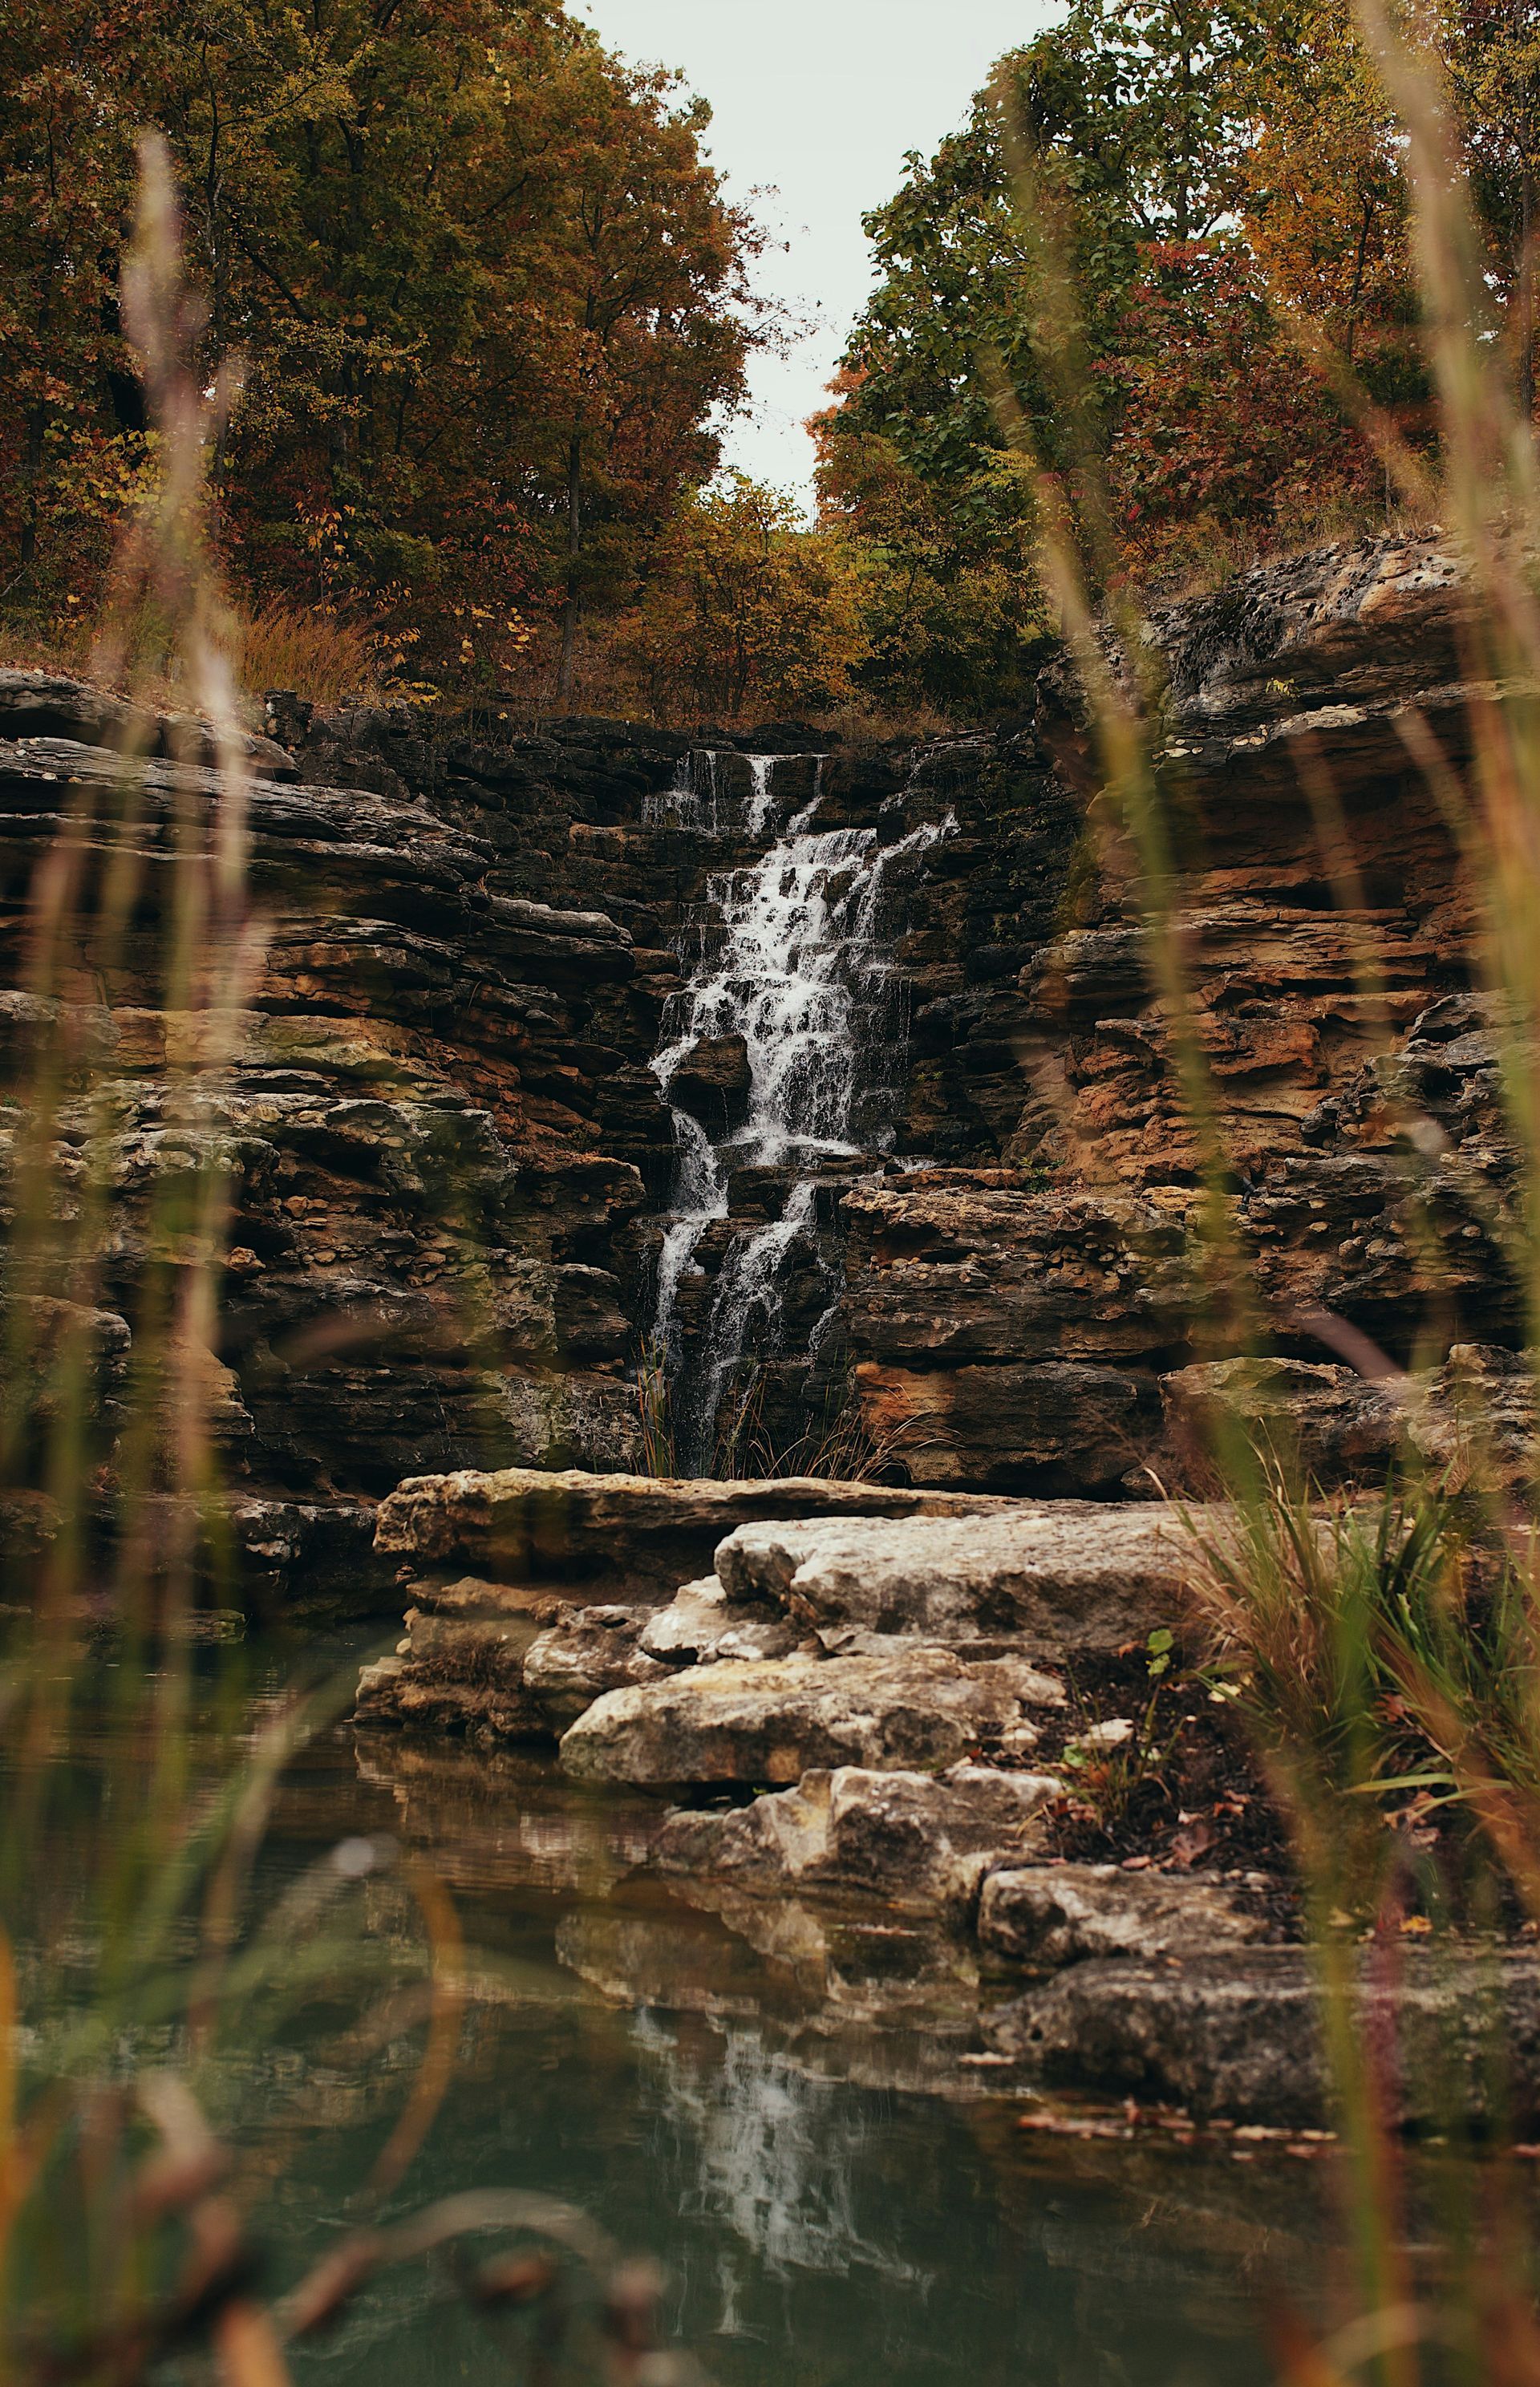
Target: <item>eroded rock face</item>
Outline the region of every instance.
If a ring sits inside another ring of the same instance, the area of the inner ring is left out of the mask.
[[[748,1113],[751,1079],[747,1042],[740,1033],[698,1040],[669,1077],[669,1100],[699,1119],[713,1136],[724,1136],[743,1124]]]
[[[1403,1361],[1425,1336],[1510,1346],[1521,1330],[1516,1283],[1503,1252],[1520,1173],[1496,1081],[1499,1022],[1472,983],[1478,904],[1435,798],[1407,753],[1396,723],[1415,709],[1458,772],[1471,749],[1471,714],[1495,695],[1459,684],[1458,637],[1470,602],[1458,562],[1433,537],[1355,542],[1256,568],[1215,595],[1158,611],[1152,630],[1168,683],[1163,763],[1181,787],[1192,832],[1170,932],[1180,946],[1218,1130],[1234,1182],[1231,1251],[1218,1283],[1196,1246],[1193,1185],[1200,1171],[1132,857],[1097,804],[1093,744],[1069,675],[1054,666],[1042,680],[1037,735],[1087,803],[1092,826],[1071,905],[1003,978],[1015,1001],[1006,1085],[1021,1095],[1014,1126],[935,1156],[965,1165],[862,1187],[848,1199],[851,1341],[864,1415],[922,1480],[1055,1494],[1139,1486],[1144,1468],[1202,1488],[1207,1431],[1217,1416],[1291,1421],[1305,1459],[1339,1482],[1379,1477],[1401,1430],[1383,1399],[1336,1378],[1313,1320],[1327,1312]],[[1233,1353],[1244,1317],[1280,1353],[1264,1399],[1254,1376],[1195,1374]],[[916,1026],[923,1018],[927,924],[947,917],[948,891],[931,881],[915,905]],[[1323,852],[1318,793],[1330,783],[1342,851]],[[1282,1364],[1324,1363],[1327,1374],[1281,1383]],[[1340,903],[1344,866],[1358,891]]]
[[[792,1784],[811,1769],[938,1770],[1030,1723],[1031,1711],[1062,1702],[1062,1686],[1019,1659],[966,1664],[947,1649],[902,1645],[887,1655],[720,1663],[689,1669],[667,1681],[613,1692],[595,1703],[562,1737],[562,1763],[575,1778],[662,1788],[687,1784]]]
[[[1225,1282],[1199,1257],[1193,1186],[1201,1173],[1131,856],[1098,804],[1092,739],[1063,667],[1045,671],[1032,726],[778,763],[821,829],[860,826],[887,842],[947,825],[916,861],[893,954],[895,1017],[907,1017],[895,1152],[829,1157],[787,1271],[784,1343],[764,1371],[764,1421],[782,1449],[849,1380],[870,1446],[918,1488],[1121,1499],[1174,1480],[1198,1491],[1214,1419],[1284,1417],[1308,1462],[1346,1482],[1379,1473],[1404,1423],[1339,1374],[1312,1321],[1332,1316],[1400,1361],[1427,1345],[1514,1349],[1525,1306],[1504,1253],[1521,1183],[1498,1084],[1501,1023],[1474,982],[1477,895],[1396,726],[1413,709],[1463,770],[1472,707],[1495,699],[1458,679],[1466,593],[1455,558],[1433,537],[1343,544],[1255,570],[1214,595],[1159,611],[1152,625],[1169,693],[1158,731],[1190,824],[1175,922],[1233,1189]],[[62,1016],[82,1067],[59,1120],[64,1181],[92,1121],[86,1067],[111,1084],[114,1237],[99,1307],[123,1328],[160,1194],[205,1156],[228,1172],[234,1219],[219,1347],[219,1421],[232,1497],[265,1511],[251,1578],[272,1598],[316,1533],[301,1514],[338,1504],[335,1579],[352,1547],[360,1601],[377,1602],[382,1571],[347,1523],[406,1476],[516,1466],[614,1473],[641,1464],[644,1435],[632,1372],[675,1152],[652,1061],[690,907],[747,851],[729,821],[707,836],[659,812],[687,749],[679,735],[577,719],[542,733],[352,706],[326,715],[278,695],[251,750],[251,895],[270,934],[232,1060],[196,1130],[170,1121],[165,1092],[193,1031],[164,1007],[165,863],[180,812],[210,822],[218,788],[195,724],[129,724],[116,701],[41,675],[0,674],[0,916],[19,923],[34,867],[82,792],[93,809],[88,876],[113,846],[122,789],[111,741],[132,728],[146,751],[133,840],[145,892],[120,952],[82,951],[54,1009],[0,985],[0,1080],[16,1086]],[[739,1168],[679,1305],[681,1332],[699,1340],[735,1240],[780,1213],[776,1171]],[[688,1056],[675,1091],[731,1127],[743,1058],[730,1032]],[[1329,776],[1357,894],[1344,910],[1301,768]],[[740,801],[750,774],[735,739],[718,760]],[[662,1597],[710,1563],[703,1537],[666,1584]],[[1271,1377],[1234,1365],[1243,1330]]]

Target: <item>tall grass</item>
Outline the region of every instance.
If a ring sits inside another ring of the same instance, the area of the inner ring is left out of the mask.
[[[656,2290],[579,2215],[510,2189],[393,2215],[456,2064],[468,1974],[454,1908],[433,1873],[379,1842],[345,1839],[272,1896],[259,1888],[259,1854],[283,1769],[341,1699],[322,1690],[256,1704],[243,1649],[221,1629],[231,1594],[215,1438],[219,1307],[234,1171],[233,1079],[263,962],[264,929],[250,900],[240,669],[208,541],[206,465],[240,384],[233,366],[208,376],[199,299],[183,274],[177,207],[162,145],[144,143],[138,220],[121,277],[123,324],[138,358],[161,469],[120,551],[93,670],[136,697],[120,746],[64,784],[29,889],[8,890],[27,934],[26,987],[10,1022],[24,1049],[0,1119],[6,1242],[0,1293],[0,1500],[7,1560],[0,1635],[0,2376],[132,2387],[173,2361],[208,2366],[232,2387],[284,2387],[287,2343],[326,2326],[380,2267],[494,2237],[501,2251],[461,2273],[481,2308],[543,2312],[542,2355],[615,2381],[682,2376],[654,2347]],[[283,2199],[283,2140],[271,2124],[243,2150],[224,2125],[235,2078],[319,1996],[347,2013],[331,2061],[362,2078],[384,2045],[414,2038],[416,2073],[329,2254],[276,2304],[256,2259],[264,2214]],[[353,674],[358,650],[346,628],[271,613],[248,627],[245,670]],[[117,1051],[119,1019],[153,1023],[165,1052],[148,1095]],[[179,716],[164,730],[146,707],[162,688],[176,691]],[[173,768],[145,758],[150,737],[170,737]]]
[[[1458,1483],[1413,1472],[1368,1503],[1330,1504],[1272,1455],[1230,1436],[1215,1458],[1234,1503],[1231,1525],[1207,1540],[1202,1597],[1293,1834],[1322,1988],[1323,2029],[1346,2147],[1349,2327],[1325,2344],[1287,2317],[1277,2332],[1281,2368],[1315,2387],[1364,2372],[1401,2387],[1426,2377],[1540,2379],[1540,2342],[1532,2307],[1534,2254],[1496,2174],[1490,2202],[1459,2195],[1443,2211],[1439,2284],[1417,2290],[1404,2245],[1406,2183],[1383,2035],[1364,2021],[1363,1977],[1396,1979],[1407,1899],[1423,1901],[1426,1942],[1471,1978],[1470,1939],[1540,1915],[1540,1544],[1528,1511],[1512,1506],[1491,1421],[1466,1408]],[[1441,436],[1436,481],[1340,370],[1333,382],[1378,445],[1395,506],[1407,523],[1439,522],[1460,557],[1471,600],[1459,629],[1471,760],[1457,772],[1427,721],[1411,709],[1398,722],[1408,762],[1436,796],[1483,911],[1478,970],[1498,1023],[1505,1106],[1525,1181],[1505,1255],[1525,1290],[1529,1345],[1540,1344],[1540,611],[1536,448],[1494,323],[1480,246],[1433,65],[1380,0],[1358,0],[1358,25],[1403,123],[1415,256]],[[1021,214],[1039,239],[1048,369],[1055,375],[1070,470],[1038,477],[1045,566],[1098,736],[1102,777],[1117,833],[1132,851],[1149,932],[1153,991],[1166,1017],[1180,1105],[1203,1186],[1195,1265],[1220,1345],[1251,1348],[1267,1328],[1248,1300],[1218,1106],[1197,1033],[1183,917],[1193,810],[1162,754],[1159,650],[1118,577],[1087,410],[1074,293],[1034,186],[1030,142],[1006,119]],[[1343,910],[1362,913],[1346,813],[1319,756],[1301,749],[1301,791]],[[1417,1822],[1436,1812],[1459,1823],[1460,1880],[1419,1871]],[[1029,447],[1025,418],[998,366],[995,392],[1006,436]],[[1371,992],[1378,974],[1366,948],[1359,980]],[[1454,2129],[1461,2126],[1453,2083],[1445,2084]]]

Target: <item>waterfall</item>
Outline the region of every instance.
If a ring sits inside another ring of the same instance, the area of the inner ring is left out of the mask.
[[[929,824],[885,847],[873,828],[814,829],[815,797],[752,859],[711,876],[683,990],[668,1004],[652,1068],[673,1110],[677,1153],[671,1207],[659,1258],[653,1338],[668,1367],[677,1464],[692,1472],[711,1471],[721,1402],[745,1358],[781,1356],[783,1270],[814,1223],[818,1180],[840,1164],[874,1163],[890,1141],[898,1091],[891,1066],[900,1043],[892,968],[883,947],[884,897],[892,868],[946,833]],[[749,1085],[739,1094],[740,1121],[710,1130],[673,1089],[701,1041],[742,1037]],[[692,1278],[703,1301],[707,1287],[697,1257],[710,1231],[731,1219],[733,1174],[742,1169],[776,1172],[755,1189],[776,1211],[766,1222],[732,1229],[720,1254],[703,1326],[688,1356],[680,1314],[682,1290]],[[725,817],[718,757],[690,756],[660,804],[668,822],[721,835]],[[739,821],[746,839],[765,838],[776,817],[775,757],[751,757]],[[827,1282],[824,1316],[809,1339],[815,1346],[838,1295]]]

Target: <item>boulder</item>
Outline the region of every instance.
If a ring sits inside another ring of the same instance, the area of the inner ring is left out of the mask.
[[[789,1655],[803,1637],[802,1630],[776,1610],[728,1601],[720,1581],[713,1575],[683,1586],[669,1606],[652,1613],[642,1631],[638,1646],[647,1655],[675,1665],[775,1658]]]
[[[720,1663],[692,1668],[659,1683],[613,1691],[596,1702],[562,1737],[562,1762],[574,1777],[662,1788],[687,1784],[790,1784],[812,1768],[864,1767],[884,1770],[940,1770],[1022,1725],[1028,1711],[1063,1702],[1062,1687],[1019,1660],[966,1664],[949,1649],[902,1644],[888,1655]]]
[[[1113,1959],[1075,1964],[987,2019],[986,2035],[994,2049],[1017,2062],[1024,2078],[1048,2086],[1179,2105],[1194,2115],[1289,2128],[1319,2127],[1333,2116],[1319,2034],[1318,1972],[1313,1955],[1302,1947],[1208,1951],[1180,1961]],[[1399,1956],[1395,1982],[1370,1981],[1363,1965],[1357,1992],[1357,2027],[1368,2043],[1389,2044],[1396,2052],[1386,2069],[1394,2125],[1444,2128],[1453,2110],[1495,2119],[1493,2046],[1503,2048],[1502,2125],[1528,2134],[1540,2117],[1540,1959],[1474,1947]]]
[[[1042,1654],[1086,1648],[1113,1649],[1179,1619],[1194,1555],[1193,1533],[1173,1512],[1151,1505],[1015,1504],[1004,1514],[894,1520],[805,1520],[739,1527],[717,1551],[717,1572],[729,1598],[777,1603],[799,1623],[825,1633],[845,1628],[967,1646],[1014,1644]],[[1198,1527],[1223,1512],[1199,1511]]]
[[[1067,1863],[991,1871],[981,1888],[977,1928],[980,1944],[991,1953],[1044,1971],[1086,1960],[1128,1957],[1147,1961],[1267,1938],[1269,1926],[1239,1904],[1231,1887],[1217,1878],[1128,1871],[1118,1866]]]
[[[629,1684],[643,1684],[661,1677],[666,1670],[639,1649],[637,1640],[648,1611],[611,1606],[592,1605],[568,1610],[561,1622],[536,1636],[523,1656],[524,1686],[554,1737],[602,1695]]]
[[[1003,1854],[1030,1840],[1035,1818],[1062,1787],[1053,1777],[961,1764],[940,1775],[850,1767],[810,1770],[794,1788],[758,1797],[751,1805],[718,1812],[675,1812],[654,1843],[651,1861],[659,1869],[776,1897],[792,1888],[870,1893],[897,1909],[928,1913],[966,1904],[981,1873]]]

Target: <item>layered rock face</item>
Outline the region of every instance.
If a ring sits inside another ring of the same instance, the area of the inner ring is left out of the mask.
[[[1521,1298],[1501,1255],[1518,1173],[1501,1118],[1493,1025],[1472,982],[1473,906],[1445,823],[1401,735],[1416,714],[1461,768],[1476,692],[1458,684],[1461,581],[1434,539],[1324,549],[1166,613],[1153,625],[1169,693],[1163,731],[1182,838],[1172,925],[1233,1185],[1226,1248],[1197,1237],[1197,1155],[1178,1092],[1178,1032],[1129,851],[1098,800],[1090,736],[1061,672],[1045,673],[1032,725],[904,748],[843,749],[793,726],[699,739],[581,720],[536,735],[493,714],[427,726],[407,712],[314,714],[279,696],[252,751],[251,892],[265,941],[229,1067],[183,1096],[191,1032],[164,992],[170,844],[208,842],[216,786],[184,725],[141,725],[155,758],[121,784],[122,707],[65,682],[0,675],[2,1066],[14,1099],[58,1021],[24,994],[29,890],[66,816],[83,817],[82,927],[59,985],[80,1096],[59,1118],[63,1145],[82,1154],[107,1118],[112,1230],[96,1300],[105,1373],[127,1367],[149,1214],[169,1183],[212,1150],[229,1173],[234,1213],[216,1370],[223,1462],[252,1598],[299,1587],[376,1604],[389,1570],[371,1550],[374,1502],[407,1474],[482,1465],[631,1470],[658,1459],[637,1356],[659,1317],[659,1269],[689,1136],[712,1140],[716,1192],[669,1295],[674,1389],[700,1380],[723,1306],[757,1309],[756,1455],[798,1450],[926,1488],[1124,1497],[1162,1478],[1202,1482],[1201,1447],[1216,1413],[1288,1410],[1311,1463],[1338,1477],[1379,1471],[1405,1421],[1319,1339],[1323,1310],[1391,1355],[1457,1348],[1451,1376],[1492,1387],[1521,1334]],[[766,1165],[736,1162],[755,1056],[729,1017],[657,1075],[692,958],[721,938],[722,886],[767,865],[775,816],[827,847],[818,867],[831,915],[845,902],[839,855],[908,857],[863,929],[880,970],[878,1087],[848,1089],[856,1141]],[[139,886],[121,934],[91,925],[108,851],[132,855]],[[1231,1357],[1253,1328],[1276,1356],[1260,1365]]]
[[[1087,842],[1049,933],[1017,956],[992,1000],[1012,1055],[991,1105],[998,1166],[931,1170],[861,1189],[848,1199],[850,1336],[864,1416],[915,1482],[1066,1491],[1140,1486],[1149,1463],[1180,1481],[1215,1405],[1292,1409],[1311,1461],[1330,1475],[1377,1472],[1395,1433],[1320,1337],[1323,1310],[1402,1363],[1418,1348],[1513,1344],[1522,1308],[1503,1249],[1520,1171],[1502,1120],[1492,1017],[1472,985],[1475,908],[1441,806],[1414,751],[1430,735],[1458,774],[1489,689],[1460,684],[1458,640],[1468,603],[1457,566],[1433,538],[1323,549],[1165,613],[1153,625],[1168,694],[1160,766],[1175,794],[1176,866],[1167,933],[1186,989],[1187,1022],[1177,1017],[1130,843],[1098,800],[1091,738],[1066,681],[1044,677],[1038,733],[1086,802]],[[1217,1141],[1235,1187],[1219,1245],[1196,1239],[1200,1152],[1179,1086],[1182,1033],[1202,1056]],[[1205,1372],[1256,1334],[1315,1374]]]
[[[218,793],[205,741],[184,725],[129,721],[124,707],[68,682],[0,675],[0,879],[9,1129],[19,1140],[38,1054],[68,1049],[80,1090],[57,1120],[66,1151],[107,1145],[112,1216],[97,1298],[113,1367],[128,1367],[151,1215],[170,1178],[213,1159],[228,1175],[233,1216],[215,1370],[222,1461],[247,1598],[309,1597],[377,1604],[387,1578],[371,1551],[373,1505],[402,1476],[436,1465],[636,1466],[644,1453],[635,1361],[655,1309],[655,1266],[676,1158],[676,1123],[651,1067],[687,937],[709,931],[708,879],[756,852],[749,798],[764,781],[727,740],[703,757],[682,738],[582,720],[534,736],[496,718],[434,725],[401,711],[315,714],[287,698],[269,701],[269,737],[250,741],[249,881],[261,953],[228,1066],[187,1087],[196,1032],[165,993],[175,838],[209,851]],[[782,806],[816,806],[820,825],[895,845],[932,815],[950,824],[943,878],[967,893],[969,934],[983,948],[1023,906],[1046,917],[1075,831],[1073,801],[1034,741],[968,740],[932,757],[889,751],[814,758],[809,732],[767,732]],[[794,1441],[809,1382],[806,1339],[839,1279],[839,1197],[880,1152],[836,1165],[780,1255],[782,1337],[767,1373],[767,1432]],[[56,1011],[38,1013],[23,990],[29,907],[39,861],[73,820],[84,824],[82,884]],[[683,1358],[688,1366],[725,1258],[785,1201],[785,1185],[741,1168],[680,1293]],[[730,1133],[742,1098],[742,1042],[727,1036],[697,1052],[669,1093]],[[127,930],[113,930],[99,903],[109,868],[126,864],[138,882]],[[838,1407],[847,1358],[838,1319],[823,1345],[818,1399]],[[986,1109],[1002,1056],[995,1045],[952,1075]],[[991,1016],[992,980],[966,999],[970,1017]],[[706,762],[710,807],[692,797]],[[125,769],[119,747],[152,756]]]
[[[233,1213],[221,1319],[226,1475],[251,1596],[269,1586],[378,1600],[383,1580],[372,1554],[373,1500],[415,1466],[518,1458],[604,1463],[635,1448],[635,1405],[625,1383],[636,1221],[671,1150],[668,1120],[646,1068],[671,963],[662,922],[621,885],[602,912],[557,883],[550,848],[584,880],[585,839],[673,774],[679,740],[622,741],[574,726],[561,744],[530,739],[486,755],[473,740],[430,740],[396,717],[341,718],[315,736],[293,707],[272,717],[290,745],[254,741],[248,880],[261,952],[226,1067],[182,1086],[191,1027],[165,994],[173,839],[209,846],[218,782],[194,763],[119,761],[123,710],[63,685],[12,673],[0,681],[0,908],[12,985],[22,977],[29,902],[38,858],[72,816],[82,824],[82,893],[61,974],[63,1014],[38,1017],[19,991],[6,1001],[13,1093],[24,1102],[32,1055],[60,1038],[82,1058],[79,1101],[58,1115],[65,1146],[106,1149],[112,1206],[100,1300],[132,1334],[152,1207],[168,1176],[212,1157],[227,1172]],[[126,862],[139,880],[127,930],[114,936],[101,894],[107,868]]]

